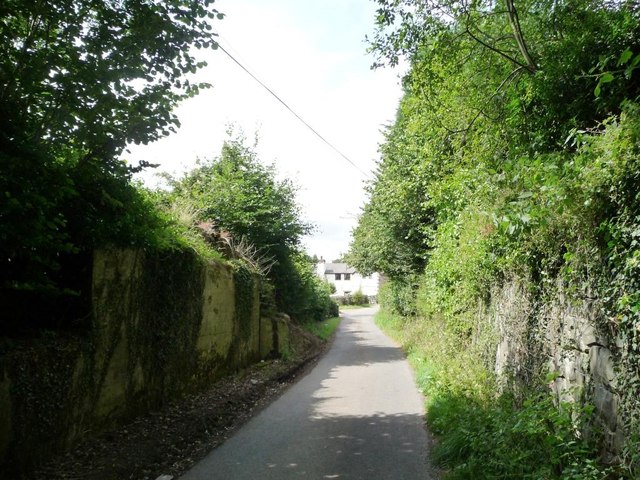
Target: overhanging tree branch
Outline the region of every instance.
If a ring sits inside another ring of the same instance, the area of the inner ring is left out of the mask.
[[[473,33],[469,27],[468,22],[466,26],[466,31],[470,37],[480,44],[492,51],[498,54],[511,62],[520,67],[530,70],[528,66],[520,62],[503,51],[498,49],[487,43],[482,40]]]
[[[527,70],[531,73],[535,73],[537,69],[536,65],[531,56],[526,45],[519,20],[518,14],[514,4],[513,0],[505,0],[507,8],[507,12],[510,24],[520,51],[525,59]]]

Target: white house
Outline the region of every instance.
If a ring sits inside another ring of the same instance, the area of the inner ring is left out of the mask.
[[[363,276],[353,268],[344,263],[328,263],[321,259],[316,265],[316,271],[319,276],[336,287],[335,295],[340,296],[354,293],[359,290],[365,295],[370,296],[377,296],[381,276],[377,273],[367,276]]]

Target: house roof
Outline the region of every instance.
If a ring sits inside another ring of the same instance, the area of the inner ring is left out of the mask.
[[[356,269],[347,265],[346,263],[326,263],[325,268],[325,274],[346,273],[352,274],[356,273]]]

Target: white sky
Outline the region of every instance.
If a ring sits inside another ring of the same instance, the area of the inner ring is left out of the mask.
[[[221,45],[279,96],[311,126],[367,173],[373,169],[383,126],[392,123],[401,94],[397,70],[386,69],[370,70],[373,58],[366,54],[365,35],[373,33],[376,6],[373,0],[218,0],[215,7],[227,17],[214,23]],[[305,219],[316,225],[316,232],[303,241],[308,252],[332,260],[348,250],[351,231],[366,197],[363,188],[364,176],[354,168],[304,126],[274,98],[219,49],[207,52],[205,58],[209,65],[195,77],[213,84],[213,88],[183,103],[176,112],[182,124],[178,133],[146,146],[132,146],[126,158],[136,163],[141,159],[160,164],[160,168],[143,173],[142,177],[148,185],[154,185],[155,172],[164,171],[178,175],[192,167],[197,158],[212,158],[219,154],[229,123],[242,129],[251,141],[256,130],[261,138],[257,149],[262,162],[275,164],[280,176],[293,179],[299,187],[298,197]]]

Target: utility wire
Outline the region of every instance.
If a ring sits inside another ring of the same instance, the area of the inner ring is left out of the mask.
[[[258,78],[241,63],[223,47],[217,41],[218,48],[222,51],[245,72],[265,89],[277,100],[292,114],[321,140],[367,178],[371,178],[370,174],[361,169],[361,168],[325,138],[309,124],[299,115],[283,100]]]

